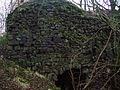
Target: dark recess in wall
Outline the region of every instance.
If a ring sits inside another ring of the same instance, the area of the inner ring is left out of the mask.
[[[75,90],[81,90],[79,89],[83,88],[84,82],[85,84],[86,75],[80,72],[82,71],[79,69],[74,68],[70,70],[66,70],[63,74],[59,75],[58,75],[57,79],[59,80],[55,81],[56,86],[61,88],[61,90],[74,90],[75,87]],[[73,78],[72,76],[73,74]]]

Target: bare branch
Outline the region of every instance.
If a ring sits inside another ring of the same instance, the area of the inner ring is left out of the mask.
[[[102,5],[96,0],[95,1],[96,5],[97,5],[102,8],[106,10],[108,9],[106,8]]]

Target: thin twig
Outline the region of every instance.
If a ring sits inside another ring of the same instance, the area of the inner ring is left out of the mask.
[[[120,67],[116,73],[115,73],[108,79],[100,90],[103,90],[104,88],[107,84],[114,76],[120,72]]]
[[[82,68],[80,64],[80,70],[79,77],[78,81],[77,90],[79,90],[79,86],[80,88],[80,90],[81,90],[80,83],[81,79],[81,75],[82,71],[81,68]]]
[[[84,90],[88,87],[92,80],[94,74],[96,70],[96,68],[98,64],[100,58],[107,46],[109,42],[112,35],[112,32],[114,31],[111,30],[107,41],[105,45],[99,55],[96,62],[95,63],[93,70],[91,74],[91,76],[88,82],[84,87],[83,90]]]
[[[73,90],[76,90],[75,87],[74,75],[73,74],[72,69],[70,69],[70,72],[71,76],[70,74],[72,81]]]

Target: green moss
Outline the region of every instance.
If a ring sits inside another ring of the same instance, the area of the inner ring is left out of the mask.
[[[11,72],[18,72],[18,70],[15,66],[15,68],[11,67],[8,67],[8,71]]]
[[[78,14],[80,15],[85,13],[85,10],[78,8],[77,6],[70,2],[65,2],[67,3],[63,4],[63,7],[61,4],[60,9],[63,10],[68,13],[73,14],[79,15]]]
[[[71,31],[62,31],[63,36],[69,41],[70,39],[71,42],[80,43],[81,41],[85,41],[89,39],[90,37],[91,39],[91,36],[87,36],[83,34],[83,35],[77,32]]]
[[[24,88],[30,87],[29,86],[29,81],[28,81],[22,77],[18,77],[18,76],[14,78],[13,81],[15,81],[21,86]]]

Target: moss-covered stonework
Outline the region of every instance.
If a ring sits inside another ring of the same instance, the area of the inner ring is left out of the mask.
[[[6,29],[8,41],[8,46],[7,51],[8,49],[7,55],[6,53],[8,59],[14,60],[20,64],[25,67],[30,67],[34,70],[36,70],[47,77],[52,80],[56,80],[58,74],[62,74],[65,70],[69,70],[71,68],[80,68],[80,66],[84,67],[83,73],[87,73],[91,72],[92,69],[91,69],[98,56],[106,43],[107,39],[108,41],[109,34],[111,30],[109,26],[103,21],[99,18],[94,16],[88,15],[84,15],[85,11],[84,11],[80,9],[76,6],[71,3],[64,0],[45,0],[45,1],[41,3],[41,1],[31,2],[24,3],[24,4],[14,10],[7,18],[7,29]],[[99,66],[105,64],[109,63],[112,61],[114,53],[112,52],[113,50],[113,44],[112,46],[113,41],[111,38],[106,49],[103,53],[99,61]]]

